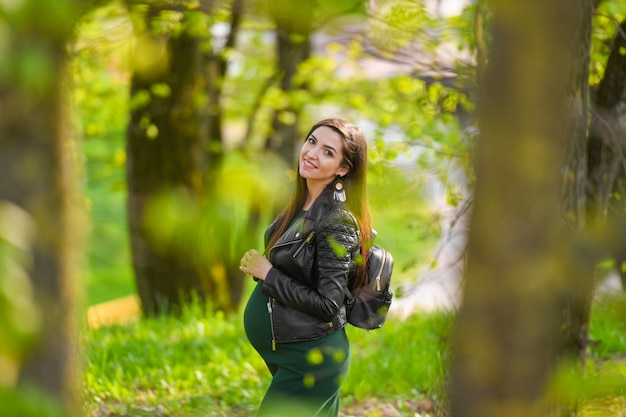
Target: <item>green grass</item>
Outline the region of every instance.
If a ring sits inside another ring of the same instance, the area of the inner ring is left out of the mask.
[[[270,381],[270,376],[262,360],[245,339],[241,315],[229,318],[202,313],[199,308],[190,308],[181,319],[166,317],[145,320],[127,325],[84,330],[85,354],[84,388],[87,416],[123,414],[132,415],[202,416],[227,416],[250,415],[258,405]],[[451,321],[448,315],[413,316],[405,321],[388,321],[382,329],[370,332],[352,327],[348,328],[352,351],[352,367],[342,389],[347,402],[371,396],[390,398],[433,396],[440,392],[446,360],[445,344]]]
[[[261,387],[261,376],[259,370],[263,365],[259,358],[254,357],[253,353],[243,337],[243,330],[238,320],[231,319],[227,320],[219,316],[204,316],[198,311],[189,311],[181,320],[167,317],[147,320],[123,326],[105,327],[87,332],[86,367],[84,377],[89,414],[93,416],[98,409],[106,415],[127,410],[154,412],[162,409],[168,415],[188,415],[192,412],[206,413],[218,416],[226,404],[242,406],[252,405]]]
[[[360,400],[371,397],[394,398],[400,396],[418,397],[425,395],[429,397],[440,398],[444,391],[444,377],[447,364],[448,340],[453,318],[450,313],[415,314],[404,321],[389,319],[380,330],[368,332],[351,326],[346,327],[352,345],[353,357],[350,372],[350,377],[344,382],[344,392]]]
[[[579,385],[580,417],[626,417],[626,296],[625,292],[603,294],[595,300],[592,309],[590,328],[590,338],[592,342],[586,372],[580,379]]]
[[[161,317],[123,325],[83,330],[85,353],[84,386],[86,415],[94,417],[119,415],[146,416],[248,416],[254,413],[270,381],[270,375],[261,359],[248,343],[244,335],[241,314],[229,317],[207,313],[192,305],[181,318]],[[352,352],[352,362],[349,374],[342,387],[343,402],[346,407],[371,400],[396,404],[409,399],[431,399],[440,406],[445,403],[448,360],[448,343],[454,316],[445,312],[413,315],[405,320],[389,319],[381,330],[369,331],[347,326]],[[603,298],[594,303],[590,333],[604,342],[593,347],[586,372],[569,375],[565,387],[569,396],[578,402],[581,417],[622,416],[626,402],[626,369],[623,314],[626,301],[623,293]]]
[[[616,293],[603,294],[594,304],[592,310],[590,333],[590,338],[593,342],[591,350],[595,356],[602,358],[608,357],[618,353],[626,353],[626,297],[624,292]]]

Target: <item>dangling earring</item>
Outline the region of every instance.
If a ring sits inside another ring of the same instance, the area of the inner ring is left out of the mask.
[[[335,200],[339,200],[341,202],[345,202],[346,200],[346,196],[344,188],[344,185],[342,181],[342,177],[339,175],[337,175],[336,180],[334,186],[334,198]]]

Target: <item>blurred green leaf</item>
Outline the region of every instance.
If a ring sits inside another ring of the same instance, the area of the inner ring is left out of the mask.
[[[31,247],[34,243],[35,233],[35,227],[32,218],[23,209],[10,203],[0,201],[0,321],[2,325],[0,329],[0,386],[10,386],[16,382],[17,374],[22,359],[27,353],[40,329],[41,321],[39,308],[36,304],[29,275],[32,267]]]

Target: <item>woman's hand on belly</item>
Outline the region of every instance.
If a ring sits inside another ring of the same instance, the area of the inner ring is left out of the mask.
[[[253,276],[264,281],[269,271],[273,266],[269,260],[263,256],[255,249],[252,249],[245,252],[241,260],[239,269],[245,273]]]

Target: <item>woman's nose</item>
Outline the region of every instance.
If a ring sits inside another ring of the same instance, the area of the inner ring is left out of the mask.
[[[312,149],[308,149],[306,153],[307,157],[312,158],[317,158],[317,153],[315,148],[310,148]]]

